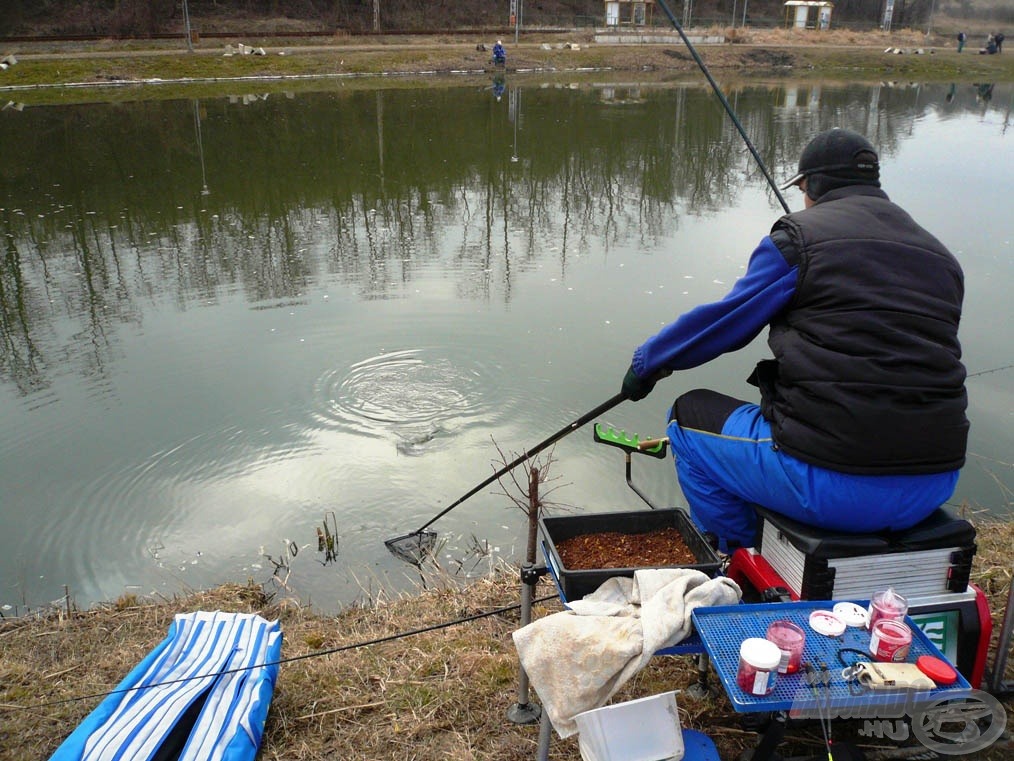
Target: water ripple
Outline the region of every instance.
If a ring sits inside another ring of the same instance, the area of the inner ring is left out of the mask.
[[[314,396],[317,407],[312,414],[321,426],[374,437],[394,438],[398,453],[411,456],[423,454],[482,414],[486,406],[480,368],[468,368],[445,357],[429,357],[423,350],[411,349],[378,355],[354,364],[346,371],[335,370],[327,373],[316,383]]]

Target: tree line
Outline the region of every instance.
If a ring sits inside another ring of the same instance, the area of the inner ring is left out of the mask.
[[[63,35],[95,35],[115,37],[142,37],[183,31],[185,11],[195,31],[229,31],[269,35],[271,31],[364,32],[431,30],[438,28],[473,28],[477,26],[509,28],[510,0],[297,0],[0,0],[0,36]],[[785,24],[784,0],[666,0],[677,18],[690,18],[694,26],[742,24],[744,14],[748,25],[777,26]],[[518,0],[526,27],[549,26],[585,27],[604,24],[605,9],[603,0]],[[833,25],[861,29],[877,28],[883,20],[884,0],[834,0]],[[936,8],[935,0],[895,0],[892,19],[893,28],[918,27],[926,23]],[[990,0],[959,0],[960,9],[970,12],[981,6],[991,6]],[[660,9],[650,15],[655,25],[669,24]]]

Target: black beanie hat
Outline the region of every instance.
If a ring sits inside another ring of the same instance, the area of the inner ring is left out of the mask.
[[[863,136],[848,130],[834,128],[820,133],[811,140],[802,152],[796,175],[781,186],[782,190],[799,184],[803,179],[807,179],[807,195],[815,200],[832,189],[852,185],[870,185],[880,188],[878,155],[872,144]]]

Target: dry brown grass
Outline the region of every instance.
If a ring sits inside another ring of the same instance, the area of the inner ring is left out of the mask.
[[[517,572],[503,568],[464,589],[441,588],[349,608],[329,617],[285,600],[272,600],[256,586],[230,585],[169,600],[142,603],[130,597],[85,611],[55,611],[47,617],[0,622],[0,759],[44,759],[147,652],[163,638],[175,613],[199,610],[254,612],[283,623],[283,658],[291,659],[354,646],[331,654],[282,664],[263,741],[261,759],[369,759],[375,761],[418,759],[528,761],[536,756],[538,727],[516,726],[505,717],[518,698],[518,662],[510,635],[520,624],[516,609],[453,626],[360,647],[356,645],[514,605],[519,599]],[[1011,582],[1014,523],[990,523],[979,525],[979,551],[972,577],[987,593],[998,626]],[[703,730],[715,740],[725,760],[756,743],[756,735],[744,730],[723,694],[700,700],[679,698],[682,726]],[[697,678],[692,657],[657,658],[620,691],[617,700],[688,687]],[[791,728],[786,748],[793,753],[816,753],[823,743],[818,727]],[[549,582],[541,581],[535,595],[552,599],[535,607],[535,617],[561,609]],[[576,741],[553,739],[551,759],[577,759]],[[834,734],[840,739],[855,739],[855,728],[838,721]],[[1010,747],[997,747],[980,758],[1007,759]]]
[[[940,44],[949,45],[951,39],[933,35],[928,36],[922,31],[911,29],[897,29],[887,32],[876,30],[859,31],[846,29],[814,30],[784,29],[766,29],[747,27],[738,27],[727,29],[718,29],[717,33],[725,34],[727,40],[733,43],[775,46],[857,46],[883,49],[889,46],[896,47],[910,47],[927,46]]]
[[[246,39],[246,43],[265,47],[268,56],[223,56],[222,42],[202,40],[192,56],[176,41],[97,42],[86,46],[51,43],[27,43],[15,51],[22,63],[6,71],[0,86],[31,89],[34,104],[45,102],[46,98],[109,99],[108,82],[159,80],[161,85],[131,90],[131,97],[158,97],[167,91],[167,82],[219,82],[230,88],[233,78],[321,77],[325,78],[396,74],[415,85],[435,82],[434,74],[459,77],[461,72],[483,73],[488,63],[489,52],[476,50],[476,39],[411,37],[347,37],[328,39]],[[708,33],[729,35],[734,43],[701,45],[699,51],[707,66],[723,79],[804,78],[826,81],[1007,82],[1014,80],[1014,56],[980,56],[970,52],[958,56],[952,39],[928,38],[921,31],[900,29],[887,34],[879,32],[732,29],[716,27]],[[656,75],[701,82],[700,71],[692,56],[679,45],[665,44],[640,45],[595,43],[589,30],[564,37],[528,35],[520,45],[508,44],[508,71],[550,76],[583,71],[630,72],[643,79]],[[73,83],[73,96],[50,86]],[[887,54],[886,49],[904,51],[904,55]],[[96,85],[95,89],[78,86],[87,83]]]

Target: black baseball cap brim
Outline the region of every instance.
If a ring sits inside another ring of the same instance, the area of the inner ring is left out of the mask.
[[[801,154],[797,172],[780,186],[781,191],[800,184],[804,178],[813,175],[823,175],[851,183],[877,183],[879,179],[879,163],[876,150],[868,140],[857,133],[837,128],[833,128],[820,133],[811,140]]]
[[[791,179],[779,186],[779,189],[783,191],[795,186],[798,186],[806,176],[806,172],[797,172]]]

